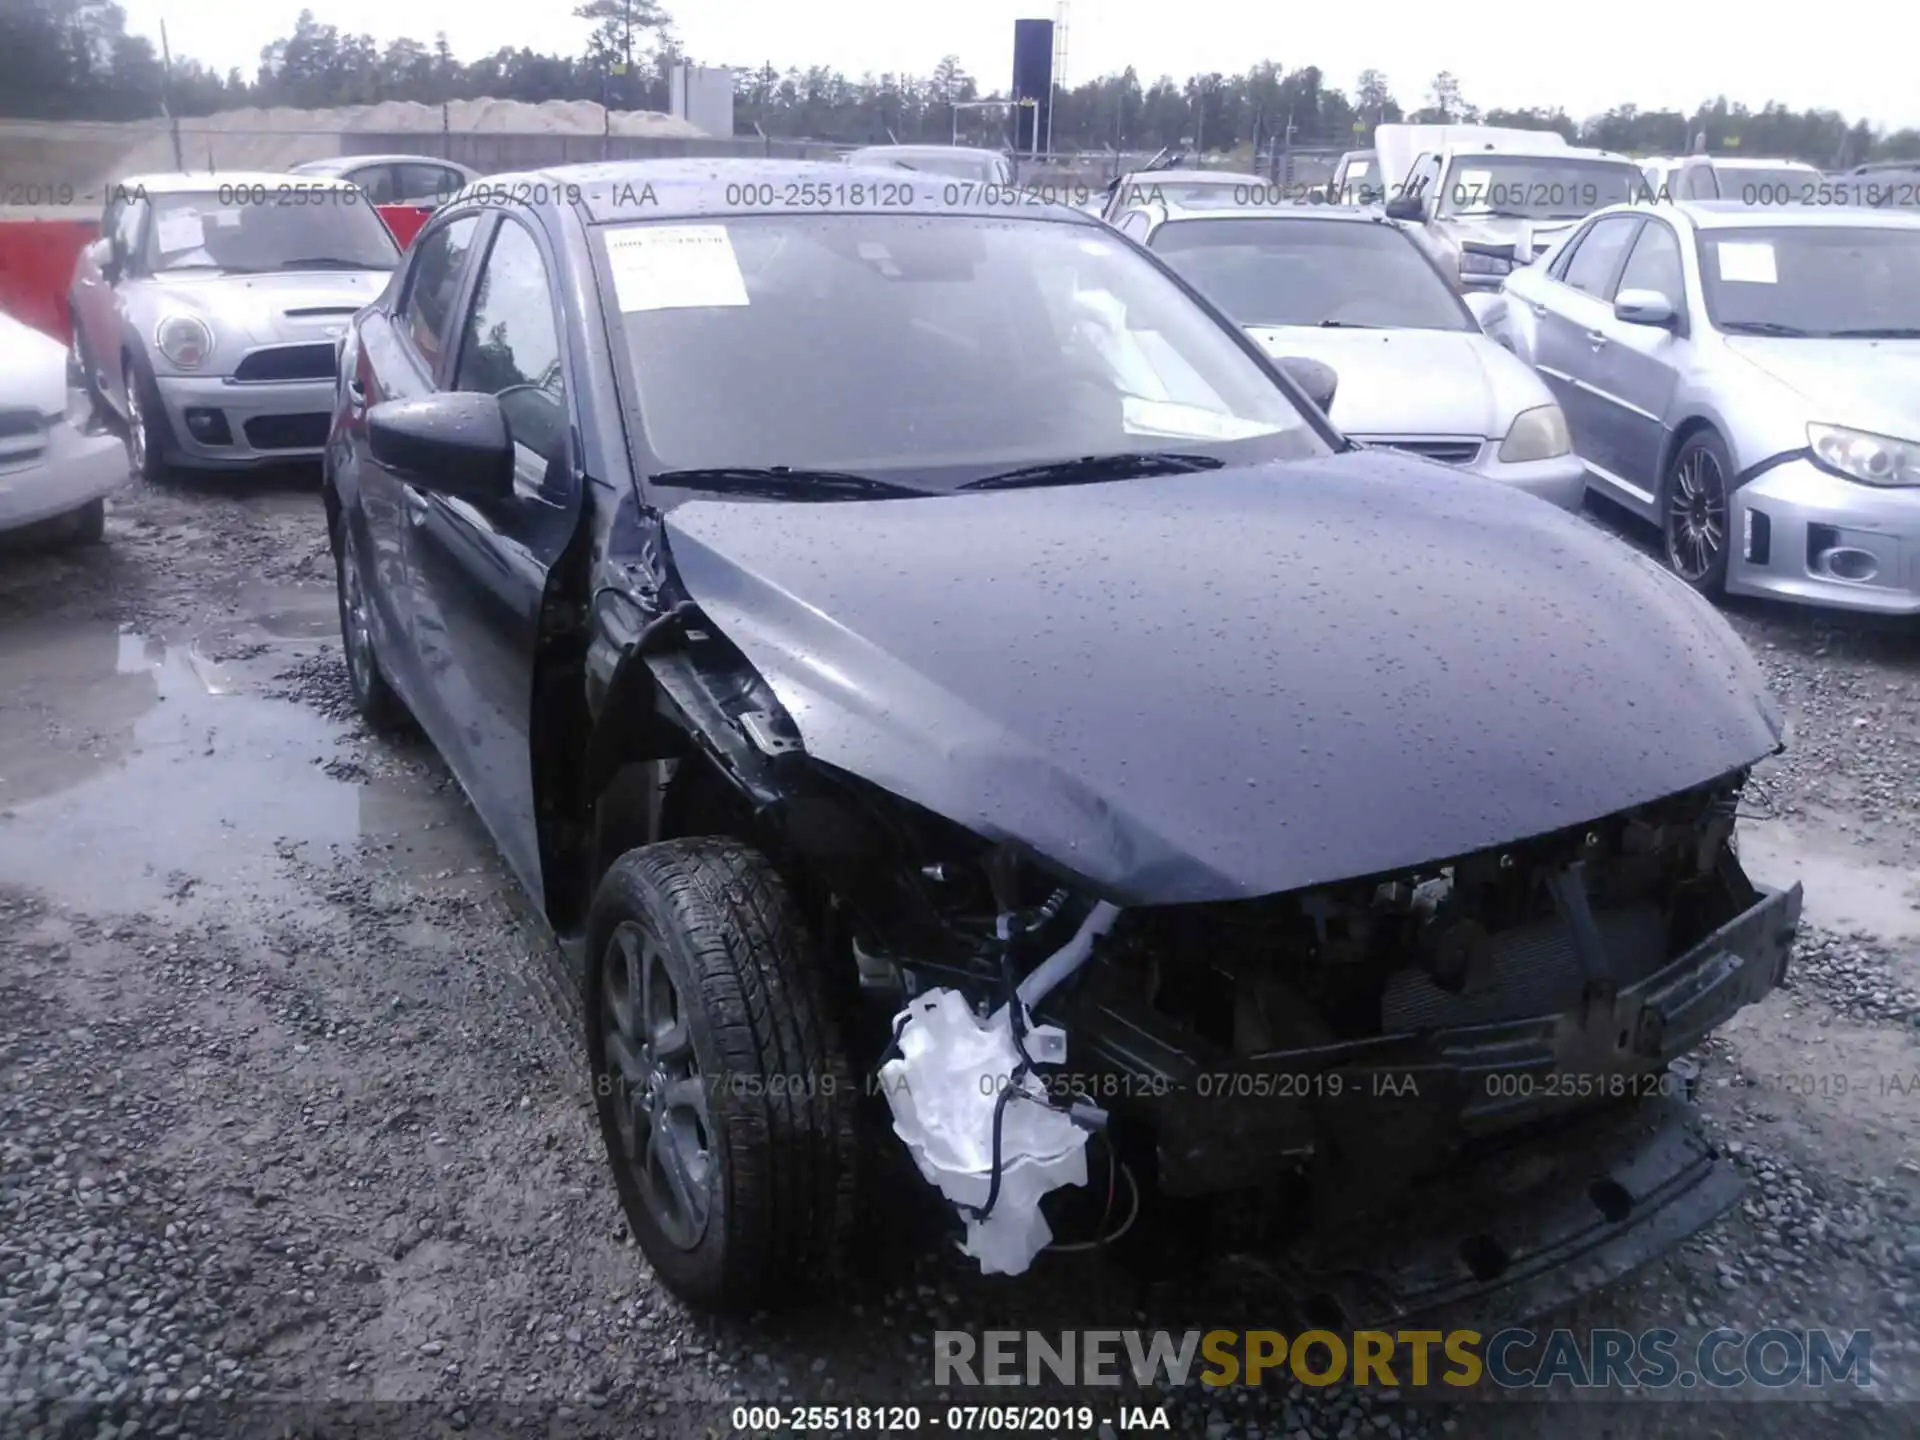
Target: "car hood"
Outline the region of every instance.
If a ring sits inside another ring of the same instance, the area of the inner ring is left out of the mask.
[[[683,502],[666,516],[671,558],[688,593],[761,672],[793,719],[810,754],[991,838],[1022,842],[1120,903],[1153,904],[1256,896],[1428,862],[1576,824],[1719,777],[1775,750],[1781,727],[1752,657],[1712,607],[1643,556],[1549,505],[1514,505],[1506,486],[1375,451],[1149,480],[890,501],[817,503]]]
[[[63,413],[68,402],[67,349],[40,331],[0,311],[0,408],[29,407],[44,416]]]
[[[191,272],[139,282],[138,294],[129,296],[130,307],[138,311],[147,331],[168,315],[184,311],[197,316],[212,326],[227,360],[238,357],[226,342],[238,342],[241,346],[333,338],[353,315],[377,298],[391,277],[390,271],[305,271],[266,276],[229,276]]]
[[[1355,437],[1444,436],[1504,437],[1519,411],[1552,402],[1544,384],[1524,364],[1482,333],[1423,330],[1356,330],[1289,326],[1248,328],[1248,332],[1272,357],[1303,356],[1328,364],[1339,376],[1331,418],[1338,428]]]
[[[1733,336],[1725,338],[1729,349],[1807,401],[1807,420],[1864,429],[1901,438],[1920,440],[1920,340],[1815,339]]]

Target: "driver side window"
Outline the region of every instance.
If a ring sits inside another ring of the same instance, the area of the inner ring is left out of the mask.
[[[565,498],[570,421],[561,356],[561,327],[553,304],[546,264],[532,234],[524,225],[509,217],[499,225],[475,287],[463,330],[453,383],[455,390],[497,395],[500,400],[517,453],[517,477],[522,485],[552,500]]]
[[[467,257],[475,239],[479,216],[465,215],[430,232],[417,240],[400,316],[401,327],[424,358],[431,374],[437,371],[439,360],[451,340],[452,308],[457,297]]]

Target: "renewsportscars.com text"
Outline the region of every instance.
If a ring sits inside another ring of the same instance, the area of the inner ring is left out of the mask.
[[[934,1335],[934,1385],[1011,1386],[1057,1383],[1102,1386],[1200,1383],[1217,1387],[1273,1382],[1417,1390],[1434,1384],[1462,1391],[1486,1384],[1505,1390],[1551,1387],[1724,1391],[1751,1386],[1766,1391],[1873,1387],[1870,1331],[1720,1328],[1689,1341],[1670,1328],[1531,1331],[1512,1327],[1488,1334],[1468,1329],[1334,1332],[1093,1330],[1073,1332],[939,1331]]]

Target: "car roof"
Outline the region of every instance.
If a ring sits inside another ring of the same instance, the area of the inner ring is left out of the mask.
[[[1504,140],[1494,144],[1476,143],[1456,144],[1446,148],[1455,160],[1476,157],[1495,158],[1505,156],[1533,159],[1618,162],[1640,168],[1647,162],[1637,161],[1624,154],[1595,148]]]
[[[1005,158],[1001,152],[984,147],[955,146],[931,144],[882,144],[860,147],[850,153],[854,155],[886,154],[903,155],[953,155],[975,157]]]
[[[1033,197],[1009,204],[1006,192],[935,183],[941,177],[923,177],[918,183],[896,167],[851,165],[842,162],[733,157],[726,158],[621,160],[588,163],[489,177],[480,196],[544,189],[558,203],[576,196],[591,224],[769,213],[828,213],[841,208],[867,213],[1018,216],[1104,228],[1093,216]],[[873,184],[912,191],[906,203],[836,205],[819,202],[863,176]],[[788,198],[785,188],[810,183],[812,188]]]
[[[1169,181],[1186,184],[1198,182],[1217,181],[1224,184],[1250,184],[1263,185],[1269,183],[1265,178],[1251,173],[1193,168],[1172,168],[1160,170],[1130,172],[1122,177],[1124,181],[1144,184],[1149,178],[1152,182]]]
[[[366,155],[346,155],[312,160],[295,167],[295,172],[303,174],[336,173],[370,164],[412,163],[437,166],[471,174],[470,168],[445,158],[420,154],[385,153]]]
[[[1736,157],[1711,156],[1701,158],[1709,160],[1713,166],[1732,170],[1765,168],[1772,169],[1802,169],[1819,173],[1816,167],[1807,162],[1785,158],[1771,158],[1746,156]]]
[[[1376,205],[1335,205],[1299,202],[1264,206],[1186,208],[1166,207],[1168,214],[1165,223],[1193,220],[1312,220],[1388,224],[1383,209]]]
[[[296,185],[324,188],[351,188],[348,183],[335,177],[293,172],[242,171],[172,172],[125,177],[110,189],[140,190],[148,194],[206,193],[227,188]]]
[[[1874,228],[1920,228],[1920,213],[1909,210],[1864,206],[1808,206],[1752,205],[1732,200],[1663,200],[1655,203],[1631,202],[1608,207],[1595,213],[1643,214],[1651,209],[1678,215],[1700,230],[1747,228],[1756,225],[1803,228],[1835,227]]]

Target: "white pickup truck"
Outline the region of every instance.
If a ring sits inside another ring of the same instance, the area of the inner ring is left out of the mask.
[[[1376,128],[1377,183],[1384,189],[1387,216],[1408,225],[1461,291],[1496,290],[1509,272],[1544,255],[1584,217],[1602,207],[1635,199],[1644,183],[1640,166],[1623,155],[1571,146],[1555,132],[1484,126],[1388,124]]]

